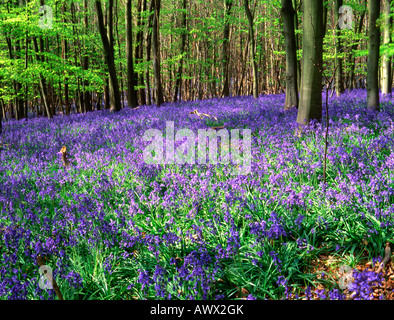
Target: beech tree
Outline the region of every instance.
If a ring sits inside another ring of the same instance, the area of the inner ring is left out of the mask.
[[[104,53],[105,58],[109,74],[110,84],[110,102],[111,106],[110,109],[116,111],[120,111],[121,107],[120,95],[118,82],[116,72],[114,57],[113,41],[110,42],[110,37],[107,36],[106,29],[104,25],[103,17],[102,8],[100,0],[96,0],[95,4],[96,4],[97,15],[99,31],[102,41]],[[112,34],[111,30],[108,34]],[[109,0],[110,4],[113,1]],[[109,22],[109,28],[111,29],[110,24]]]
[[[339,23],[338,24],[339,18],[339,10],[340,8],[343,4],[343,0],[335,0],[334,7],[334,15],[336,24],[335,27],[335,36],[336,40],[335,51],[335,64],[336,68],[335,73],[335,87],[336,95],[339,96],[343,93],[344,89],[343,82],[343,68],[342,61],[343,59],[338,55],[343,52],[343,47],[341,41],[341,29]]]
[[[147,4],[147,0],[138,0],[137,13],[138,11],[137,20],[137,26],[136,43],[137,43],[135,51],[135,61],[137,65],[143,63],[143,57],[144,47],[143,43],[144,29],[143,31],[144,25],[144,21],[142,16],[146,11]],[[146,104],[146,97],[144,87],[143,89],[144,83],[144,77],[143,72],[139,72],[141,73],[136,73],[135,77],[137,84],[139,86],[138,95],[141,106]]]
[[[222,96],[226,97],[229,96],[229,77],[228,72],[229,58],[229,54],[228,50],[229,44],[228,45],[229,40],[229,36],[230,28],[228,20],[230,15],[231,9],[233,4],[233,0],[224,0],[224,5],[225,9],[224,16],[224,28],[223,32],[222,65],[223,83],[223,87]]]
[[[293,7],[292,0],[281,0],[281,13],[283,21],[283,30],[285,38],[286,62],[286,97],[284,110],[289,110],[294,107],[298,108],[299,99],[298,95],[297,74],[297,63],[296,42],[294,21],[295,11]]]
[[[382,93],[391,95],[392,87],[392,78],[391,57],[387,53],[383,55],[382,62]],[[383,40],[383,44],[387,46],[392,43],[391,35],[392,21],[390,14],[391,5],[392,1],[390,0],[384,0],[384,19]]]
[[[163,97],[163,93],[161,81],[160,53],[159,32],[159,22],[160,12],[161,0],[152,0],[154,6],[154,10],[152,30],[152,40],[153,62],[154,75],[155,89],[155,101],[156,105],[160,106],[164,101]]]
[[[125,16],[126,24],[126,47],[127,65],[128,95],[127,97],[128,101],[128,105],[134,109],[138,104],[135,90],[134,85],[135,85],[134,80],[135,78],[133,62],[133,57],[132,26],[132,19],[131,10],[132,0],[126,0],[126,12]]]
[[[39,87],[41,98],[43,102],[46,114],[49,120],[53,117],[51,108],[52,109],[49,104],[47,93],[47,88],[45,80],[43,76],[40,71],[39,76]],[[40,57],[40,51],[43,52],[43,45],[40,46],[41,49],[38,48],[37,38],[33,37],[33,42],[37,60],[43,62],[43,57]],[[42,41],[40,41],[41,43],[42,45]]]
[[[244,4],[245,12],[247,16],[249,25],[249,30],[250,52],[250,58],[252,62],[253,82],[253,94],[254,98],[258,98],[258,80],[257,69],[256,52],[256,48],[254,36],[254,32],[253,19],[252,14],[249,7],[249,2],[248,0],[244,0]]]
[[[182,25],[181,46],[181,52],[182,56],[179,62],[178,71],[177,71],[175,87],[175,91],[173,100],[176,101],[178,100],[178,94],[181,95],[181,86],[182,82],[181,80],[182,76],[183,62],[184,58],[183,57],[185,49],[187,32],[187,28],[186,11],[187,0],[182,0],[182,10],[183,8],[182,17]]]
[[[348,86],[349,90],[353,90],[356,86],[355,81],[355,65],[356,67],[355,59],[355,55],[356,51],[359,46],[361,41],[359,40],[358,40],[351,46],[350,63],[349,82]],[[358,21],[358,24],[355,23],[355,28],[354,32],[357,37],[360,37],[362,30],[366,13],[366,0],[364,0],[364,4],[365,8],[362,12]]]
[[[150,63],[151,59],[151,54],[152,34],[152,26],[154,14],[153,10],[154,6],[154,0],[151,0],[150,5],[148,10],[149,16],[146,35],[146,62]],[[146,83],[147,91],[146,89],[147,97],[147,105],[151,105],[151,101],[152,99],[151,95],[150,82],[150,75],[149,68],[146,68]]]
[[[301,86],[300,99],[297,117],[297,123],[304,125],[308,124],[310,120],[315,119],[321,122],[322,112],[322,77],[323,49],[322,49],[324,33],[322,15],[323,17],[323,0],[304,0],[303,40]]]
[[[83,83],[84,89],[84,91],[81,95],[82,101],[83,99],[83,104],[85,112],[93,111],[92,110],[91,96],[89,91],[87,88],[89,84],[87,80],[85,79]],[[86,11],[84,18],[84,24],[87,33],[89,26],[88,3],[88,1],[84,0],[83,2],[85,13]],[[83,70],[87,71],[89,68],[89,55],[85,54],[83,58],[82,63]],[[84,46],[86,46],[86,39],[84,42]]]
[[[380,14],[380,0],[368,0],[369,22],[369,33],[368,52],[367,75],[367,107],[371,110],[380,111],[379,100],[379,81],[378,77],[379,63],[380,27],[376,24]]]
[[[64,95],[65,113],[66,115],[70,115],[70,111],[69,92],[69,86],[68,81],[69,81],[65,69],[64,74]],[[68,58],[68,42],[65,36],[63,36],[62,39],[62,59],[64,63],[65,63]],[[66,3],[63,3],[62,10],[63,19],[63,23],[66,23],[67,21],[65,14],[67,10]]]

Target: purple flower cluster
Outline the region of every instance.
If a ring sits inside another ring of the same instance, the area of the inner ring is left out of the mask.
[[[383,277],[375,272],[371,271],[364,270],[361,272],[354,271],[352,275],[354,281],[349,286],[349,291],[352,291],[351,297],[355,300],[373,300],[373,288],[376,287],[381,286],[383,281]]]
[[[268,221],[262,220],[259,222],[254,222],[250,223],[250,233],[256,236],[258,240],[264,240],[264,238],[271,239],[277,239],[282,236],[286,237],[288,234],[285,229],[284,219],[277,214],[276,212],[272,212],[270,216],[267,220]]]

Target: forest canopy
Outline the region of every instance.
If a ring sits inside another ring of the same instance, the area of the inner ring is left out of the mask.
[[[303,25],[305,1],[295,0],[282,1],[252,0],[195,1],[181,0],[90,1],[20,0],[18,1],[0,1],[0,101],[2,117],[26,118],[29,113],[51,117],[57,113],[84,112],[102,108],[110,108],[112,84],[99,26],[97,1],[102,11],[103,29],[108,35],[108,44],[113,56],[113,70],[119,89],[119,100],[113,108],[120,111],[131,99],[131,106],[157,104],[181,100],[198,100],[216,97],[278,93],[286,91],[286,22],[285,7],[291,5],[292,27],[294,31],[296,70],[298,91],[301,84],[301,73],[303,46]],[[321,67],[328,78],[336,71],[341,80],[339,93],[346,89],[365,88],[366,84],[370,21],[367,1],[354,1],[323,1],[322,16],[318,18],[323,21],[323,45]],[[380,38],[380,68],[379,77],[382,82],[394,51],[392,40],[392,27],[391,22]],[[378,14],[377,26],[385,26],[386,7],[391,1],[384,1]],[[127,96],[135,89],[135,101],[133,95]],[[127,16],[127,3],[131,14]],[[392,67],[388,74],[392,78]]]

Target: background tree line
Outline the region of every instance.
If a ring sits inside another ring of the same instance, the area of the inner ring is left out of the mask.
[[[0,116],[18,119],[26,118],[29,112],[50,118],[61,112],[67,115],[71,112],[83,113],[102,108],[119,110],[127,104],[132,107],[184,100],[196,100],[244,95],[258,95],[287,92],[285,110],[300,106],[298,121],[321,117],[321,91],[323,83],[322,72],[328,77],[333,76],[337,96],[347,89],[368,88],[368,107],[378,109],[378,91],[380,87],[385,94],[391,93],[393,70],[391,57],[394,53],[392,24],[393,8],[391,0],[345,1],[353,10],[353,28],[340,28],[338,22],[341,16],[339,11],[344,1],[302,0],[99,0],[92,1],[84,0],[1,0],[0,8]],[[39,8],[44,5],[51,6],[53,14],[52,28],[40,28],[40,20],[49,12],[39,13]]]

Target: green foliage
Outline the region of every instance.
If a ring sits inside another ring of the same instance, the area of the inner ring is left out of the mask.
[[[59,90],[59,83],[68,83],[71,97],[78,90],[86,90],[100,92],[108,76],[101,41],[96,24],[94,3],[89,1],[87,10],[84,9],[84,1],[50,0],[44,2],[53,8],[53,29],[41,29],[39,25],[40,17],[38,13],[41,1],[33,0],[22,6],[5,2],[0,3],[0,84],[2,96],[7,101],[21,93],[14,92],[13,80],[28,88],[28,100],[38,95],[38,86],[41,75],[56,95],[63,94]],[[199,77],[200,83],[223,83],[223,34],[226,23],[230,24],[230,67],[239,63],[239,56],[244,53],[248,37],[248,23],[241,0],[234,0],[229,16],[225,15],[225,1],[188,0],[186,11],[182,9],[182,0],[173,1],[163,0],[160,15],[160,32],[161,70],[165,80],[174,80],[177,76],[175,72],[182,58],[183,70],[182,80]],[[270,68],[278,68],[281,73],[278,78],[284,79],[285,46],[280,13],[281,0],[250,0],[249,4],[253,15],[256,47],[255,59],[258,63],[259,75],[271,74]],[[355,70],[359,75],[363,75],[366,63],[368,37],[365,26],[367,17],[360,33],[356,30],[358,22],[367,8],[364,3],[356,0],[349,0],[345,4],[352,7],[354,29],[342,29],[340,37],[344,50],[339,53],[335,52],[335,43],[338,37],[334,32],[335,24],[331,16],[333,5],[332,1],[325,1],[328,11],[327,27],[324,43],[324,62],[326,75],[332,72],[336,56],[343,60],[343,70],[351,70],[355,56]],[[122,74],[124,87],[126,83],[127,65],[125,53],[125,9],[122,2],[118,2],[114,13],[115,60],[118,76]],[[143,32],[142,44],[144,55],[142,61],[134,62],[135,73],[145,77],[147,71],[152,69],[152,61],[146,61],[147,21],[152,14],[147,11],[141,12],[141,26],[137,27],[137,0],[133,1],[133,51],[137,45],[136,36],[139,31]],[[302,28],[303,14],[302,10],[297,12],[298,27],[295,31],[298,44],[297,57],[300,62],[302,55]],[[394,56],[394,45],[390,44],[381,45],[380,55]],[[243,57],[247,74],[251,67],[249,55],[250,48],[246,51],[247,57]],[[181,52],[181,37],[186,33],[186,44],[185,51]],[[88,70],[83,70],[83,58],[88,56],[89,62]],[[185,12],[187,23],[186,28],[181,24]],[[63,49],[66,41],[68,51],[66,57]],[[38,44],[38,54],[34,47],[34,38]],[[12,59],[9,54],[9,44],[11,44]],[[84,21],[86,15],[88,19],[88,27]],[[75,12],[70,9],[74,2]],[[276,60],[274,64],[270,65],[272,59]],[[26,38],[29,44],[26,49]],[[140,87],[146,87],[144,82]]]

